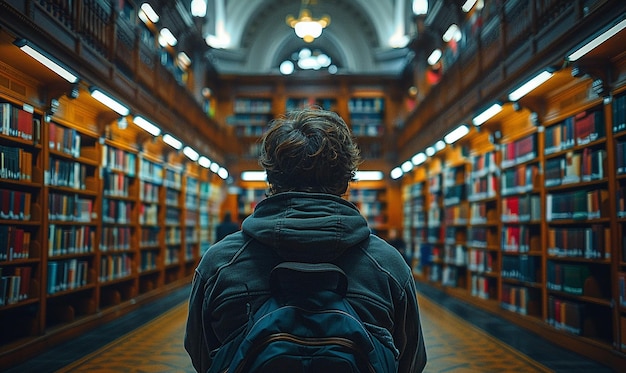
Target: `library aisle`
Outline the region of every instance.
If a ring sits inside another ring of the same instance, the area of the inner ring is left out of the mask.
[[[423,327],[429,358],[425,372],[611,372],[611,370],[568,351],[562,349],[528,332],[483,311],[476,309],[429,286],[418,284]],[[26,363],[6,371],[7,373],[26,372],[194,372],[182,344],[187,307],[186,298],[189,289],[184,287],[165,298],[158,300],[112,322],[95,329],[72,341],[58,346]]]

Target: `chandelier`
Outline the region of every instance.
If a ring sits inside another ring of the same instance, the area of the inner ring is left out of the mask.
[[[303,0],[298,19],[289,14],[286,18],[286,23],[295,30],[296,35],[308,43],[312,42],[313,40],[321,35],[323,29],[330,24],[330,16],[325,15],[318,19],[312,18],[311,13],[306,7],[309,3],[309,0]]]

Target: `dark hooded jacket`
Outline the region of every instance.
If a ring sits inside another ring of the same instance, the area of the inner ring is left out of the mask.
[[[258,204],[253,214],[244,220],[241,231],[231,235],[211,247],[202,258],[194,277],[184,344],[197,371],[204,372],[210,367],[212,353],[246,324],[248,318],[269,296],[269,275],[272,268],[282,261],[331,262],[341,267],[348,277],[347,298],[364,322],[374,324],[389,330],[399,354],[399,372],[421,372],[426,362],[426,355],[421,328],[414,280],[410,269],[397,250],[370,232],[366,221],[352,203],[334,195],[296,192],[285,192],[269,197]]]

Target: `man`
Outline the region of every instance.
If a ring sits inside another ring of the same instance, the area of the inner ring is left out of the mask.
[[[411,271],[398,251],[381,239],[371,233],[366,221],[353,204],[340,197],[345,194],[360,161],[359,151],[345,122],[335,113],[316,109],[293,111],[273,121],[263,137],[259,162],[266,171],[270,195],[257,205],[253,214],[244,220],[241,231],[227,237],[210,248],[203,257],[196,271],[191,292],[185,340],[185,346],[197,371],[204,372],[211,366],[213,355],[220,346],[239,332],[249,318],[269,296],[269,274],[273,267],[282,261],[329,262],[340,267],[348,277],[347,299],[364,321],[387,329],[399,354],[399,372],[421,372],[427,363],[414,282]]]

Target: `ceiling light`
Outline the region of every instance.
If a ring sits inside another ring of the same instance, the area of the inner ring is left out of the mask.
[[[413,0],[412,5],[412,10],[415,15],[423,15],[427,14],[428,8],[428,0]]]
[[[448,42],[452,40],[457,41],[457,42],[461,40],[462,34],[460,28],[455,24],[451,24],[445,33],[444,33],[442,37],[443,41],[447,43]]]
[[[220,167],[217,172],[218,176],[224,180],[226,180],[228,178],[229,174],[227,170],[223,167]]]
[[[495,103],[487,109],[473,118],[472,121],[475,126],[479,126],[497,114],[502,110],[502,105],[498,103]]]
[[[206,0],[192,0],[191,3],[190,8],[191,12],[194,17],[199,17],[201,18],[206,16],[207,6]]]
[[[435,151],[437,152],[443,150],[445,148],[446,144],[443,140],[438,140],[434,145]]]
[[[163,47],[167,46],[168,45],[173,47],[177,44],[177,40],[176,38],[168,28],[163,28],[160,30],[159,37],[159,44]]]
[[[403,175],[403,172],[400,167],[395,167],[395,168],[391,170],[390,174],[391,178],[395,180],[399,178]]]
[[[427,60],[429,65],[434,65],[438,62],[442,55],[442,50],[437,48],[431,53]]]
[[[417,166],[423,163],[427,160],[427,157],[425,153],[421,152],[416,154],[412,157],[411,162],[416,166]]]
[[[571,53],[567,56],[567,61],[575,61],[582,57],[589,52],[619,32],[626,27],[626,19],[622,19],[621,21],[616,24],[600,34],[575,51]]]
[[[91,96],[100,102],[119,114],[119,115],[124,116],[128,115],[131,111],[127,107],[118,101],[114,99],[97,88],[91,87],[90,90]]]
[[[461,6],[462,10],[466,13],[470,11],[473,7],[475,4],[477,0],[466,0],[464,4]]]
[[[217,163],[213,162],[210,166],[210,170],[215,173],[217,173],[219,171],[220,165]]]
[[[156,137],[160,135],[161,131],[161,129],[152,123],[140,116],[135,116],[132,122],[147,132]]]
[[[159,21],[160,17],[148,3],[143,3],[141,6],[141,10],[138,14],[139,18],[145,23],[149,21],[153,23],[157,23]]]
[[[293,73],[295,68],[293,62],[292,62],[288,60],[284,60],[280,65],[279,69],[282,75],[289,75]]]
[[[199,155],[197,151],[196,151],[192,148],[188,146],[185,146],[183,149],[183,154],[187,156],[190,160],[195,161],[197,161],[199,157]]]
[[[406,161],[400,166],[403,172],[406,173],[412,170],[413,168],[413,163],[410,161]]]
[[[425,151],[426,155],[429,156],[433,156],[436,152],[434,147],[432,146],[431,146],[425,149]]]
[[[286,17],[286,23],[295,30],[296,35],[308,43],[312,42],[313,40],[321,35],[323,29],[330,24],[330,16],[325,15],[318,19],[312,18],[311,13],[305,6],[308,0],[303,0],[299,16],[297,19],[290,15]]]
[[[37,48],[28,41],[24,39],[18,39],[13,42],[17,46],[24,52],[54,72],[58,75],[66,80],[71,83],[75,83],[79,80],[76,74],[70,72],[67,68],[63,67],[58,63],[44,55],[44,52],[39,51]]]
[[[182,148],[182,142],[169,134],[165,134],[163,137],[163,141],[167,144],[174,148],[174,149],[179,150]]]
[[[266,181],[267,177],[267,175],[265,171],[244,171],[241,173],[241,177],[242,181]]]
[[[177,56],[179,64],[182,67],[186,69],[187,68],[191,65],[191,60],[187,54],[183,51],[180,51]]]
[[[383,173],[380,171],[356,171],[355,174],[355,179],[358,181],[378,181],[383,179]]]
[[[510,93],[509,93],[508,97],[509,101],[517,101],[524,96],[552,77],[553,73],[547,70],[544,70],[518,88]]]
[[[212,162],[211,161],[211,160],[204,156],[200,156],[198,160],[198,162],[201,166],[205,168],[209,168]]]
[[[464,136],[469,133],[469,128],[467,125],[463,124],[458,127],[446,135],[444,137],[444,141],[448,144],[452,144],[454,143]]]

